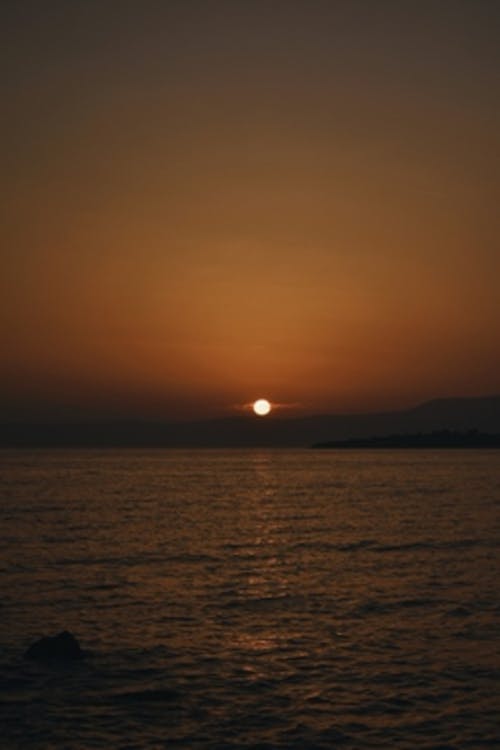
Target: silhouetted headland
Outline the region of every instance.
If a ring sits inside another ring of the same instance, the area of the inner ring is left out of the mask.
[[[419,434],[407,435],[403,434],[384,436],[376,436],[368,438],[357,438],[345,440],[338,440],[316,443],[311,447],[321,449],[374,449],[378,448],[393,449],[429,449],[444,448],[477,449],[500,448],[500,434],[486,434],[472,430],[464,433],[447,430],[442,430],[426,434]]]

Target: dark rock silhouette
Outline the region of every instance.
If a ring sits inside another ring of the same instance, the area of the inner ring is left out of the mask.
[[[69,631],[64,631],[55,636],[49,637],[43,637],[32,644],[24,654],[25,658],[41,661],[72,661],[82,659],[85,655],[76,638]]]

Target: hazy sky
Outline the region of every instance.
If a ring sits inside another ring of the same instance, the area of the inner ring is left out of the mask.
[[[500,159],[500,3],[496,0],[294,0],[32,1],[4,0],[0,13],[2,63],[4,72],[2,134],[1,411],[8,418],[113,414],[166,418],[230,414],[260,394],[288,407],[288,414],[387,408],[411,405],[432,396],[500,393]]]

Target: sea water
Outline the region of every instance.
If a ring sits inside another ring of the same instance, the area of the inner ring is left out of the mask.
[[[296,750],[383,748],[453,750],[500,747],[500,451],[164,451],[116,451],[3,452],[0,513],[0,747],[29,749],[154,748]],[[74,663],[37,663],[22,658],[34,639],[69,629],[89,655]]]

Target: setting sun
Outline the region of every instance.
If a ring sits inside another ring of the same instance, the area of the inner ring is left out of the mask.
[[[256,415],[260,416],[264,416],[268,414],[271,410],[271,405],[269,401],[265,399],[257,399],[253,404],[253,410]]]

